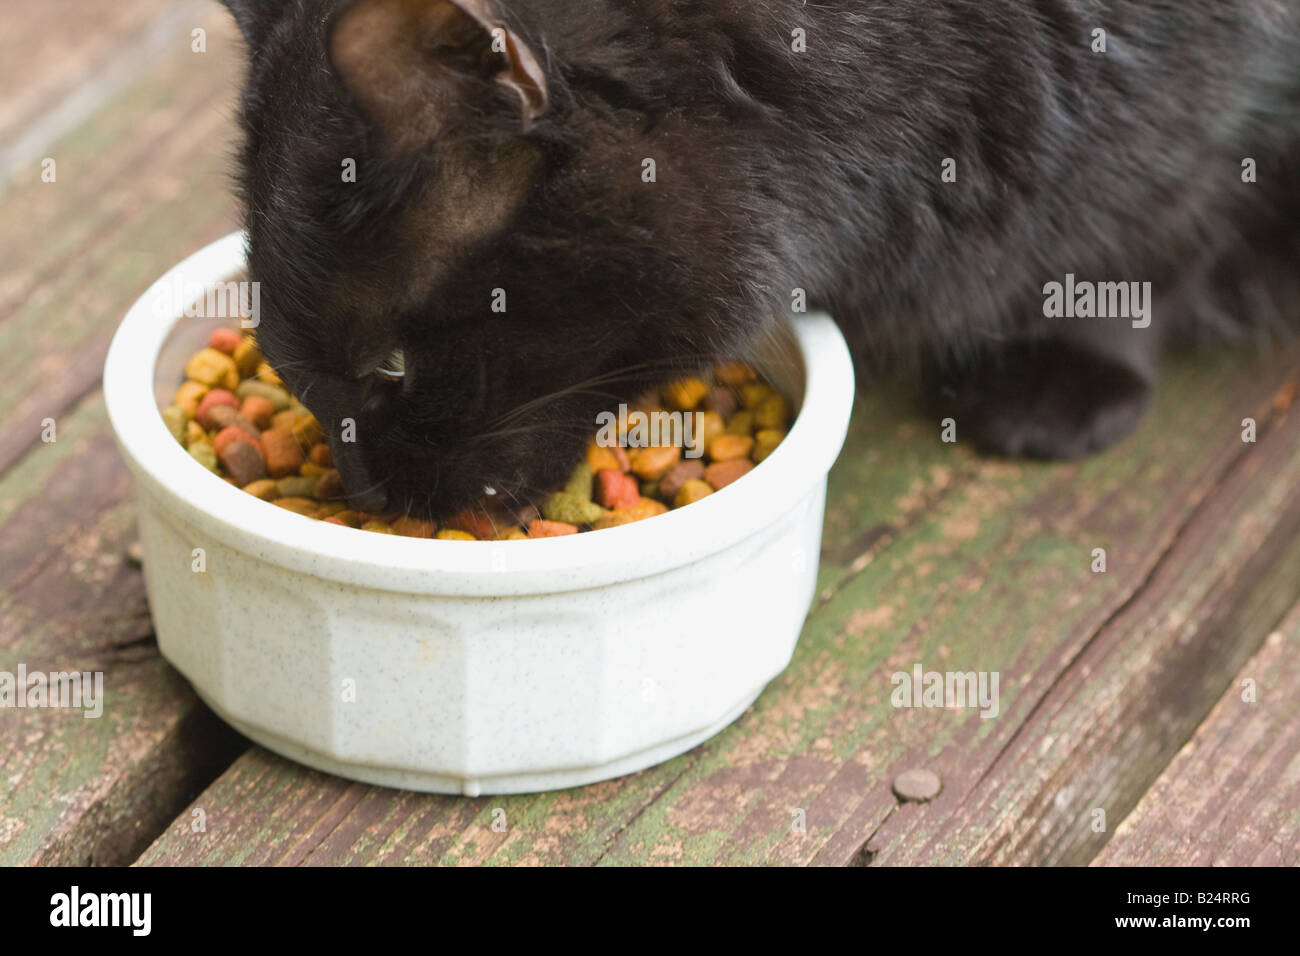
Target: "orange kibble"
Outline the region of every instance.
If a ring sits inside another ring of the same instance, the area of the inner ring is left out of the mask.
[[[263,396],[251,395],[244,399],[239,408],[240,414],[259,428],[264,429],[270,428],[274,412],[274,405]]]
[[[447,523],[449,527],[467,532],[475,539],[490,539],[495,537],[499,531],[497,519],[482,508],[467,508],[453,516]],[[504,524],[509,522],[500,522]]]
[[[275,478],[285,477],[296,473],[304,462],[303,452],[300,444],[292,432],[273,428],[264,432],[261,437],[261,444],[269,474]]]
[[[635,450],[630,457],[632,472],[643,480],[653,481],[658,479],[681,458],[681,449],[675,446],[652,446]]]
[[[714,375],[719,383],[733,387],[737,387],[756,380],[758,375],[753,367],[745,363],[737,362],[729,362],[715,366]]]
[[[593,443],[589,445],[586,454],[586,459],[594,474],[606,469],[616,470],[621,472],[627,470],[621,464],[613,449]]]
[[[577,533],[578,529],[575,525],[566,522],[552,521],[538,518],[532,521],[528,527],[528,538],[540,538],[569,535]]]
[[[593,529],[599,530],[619,526],[659,515],[667,512],[668,508],[661,502],[647,498],[641,498],[636,504],[630,507],[615,510],[593,522]]]
[[[312,447],[309,454],[309,458],[312,464],[328,468],[332,468],[334,464],[332,457],[332,453],[328,445],[324,443],[318,443]]]
[[[641,497],[637,482],[635,478],[614,468],[606,468],[596,472],[594,486],[594,500],[601,506],[611,509],[619,509],[635,505]]]
[[[754,442],[751,437],[731,434],[723,434],[714,439],[709,446],[709,456],[713,462],[721,462],[741,458],[746,458],[750,455]]]
[[[664,400],[670,409],[678,411],[693,411],[708,393],[710,386],[703,380],[693,377],[676,380],[665,387],[663,394]]]

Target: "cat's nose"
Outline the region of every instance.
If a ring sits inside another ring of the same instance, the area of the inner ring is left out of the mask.
[[[376,481],[366,462],[363,454],[355,442],[344,441],[332,435],[329,440],[331,454],[349,504],[358,510],[383,514],[389,510],[389,493],[385,482]]]

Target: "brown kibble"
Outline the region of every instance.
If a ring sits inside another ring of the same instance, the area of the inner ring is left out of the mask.
[[[665,474],[658,484],[658,497],[668,500],[672,500],[680,489],[689,481],[703,478],[705,471],[705,464],[700,459],[685,459],[672,466]]]
[[[252,482],[244,486],[242,490],[262,500],[271,501],[281,496],[275,480],[268,478],[263,478]]]
[[[357,528],[360,523],[356,512],[350,509],[346,509],[331,516],[334,520],[347,526]]]
[[[239,406],[239,400],[233,393],[224,389],[210,389],[200,400],[193,417],[207,430],[216,426],[209,416],[217,406],[227,407],[237,414]]]
[[[433,537],[437,530],[436,524],[431,521],[404,516],[395,519],[391,526],[396,534],[409,537],[428,538]]]
[[[739,408],[739,400],[734,390],[727,387],[715,387],[710,389],[703,401],[703,406],[706,410],[718,414],[723,420],[728,418]]]
[[[266,429],[270,427],[274,412],[274,406],[266,397],[255,395],[251,395],[244,399],[239,408],[239,414],[254,424],[260,429]]]
[[[188,378],[210,387],[218,387],[233,392],[239,383],[239,374],[233,358],[229,355],[209,347],[201,350],[192,357],[185,367],[185,373]]]
[[[663,395],[664,401],[668,408],[678,411],[693,411],[709,391],[709,385],[701,379],[692,377],[676,380],[664,388]]]
[[[528,538],[540,538],[569,535],[577,533],[578,529],[575,525],[564,522],[536,519],[528,526]]]
[[[755,441],[751,437],[732,434],[723,434],[715,439],[709,446],[709,456],[712,461],[719,462],[748,457]]]
[[[327,500],[342,499],[344,491],[340,475],[336,470],[329,470],[316,481],[313,494],[318,500]]]
[[[728,386],[737,387],[756,380],[758,375],[753,367],[745,363],[739,362],[729,362],[715,366],[714,375],[718,382]]]
[[[334,464],[330,447],[324,443],[318,443],[311,448],[309,455],[310,463],[327,468],[332,468]]]
[[[699,479],[693,479],[688,481],[678,490],[673,499],[674,507],[680,508],[700,500],[715,492],[707,481]]]
[[[216,435],[212,441],[213,446],[219,457],[221,456],[228,445],[236,442],[250,444],[261,458],[260,447],[256,439],[243,429],[233,425],[222,429]]]
[[[319,517],[332,516],[349,510],[347,504],[342,501],[318,501],[318,504],[316,513]]]
[[[310,462],[306,462],[299,468],[299,474],[304,477],[308,477],[319,478],[333,469],[314,464]]]
[[[172,404],[185,410],[190,419],[195,418],[200,401],[209,390],[209,386],[191,380],[183,383],[178,389],[173,399]]]
[[[309,516],[314,516],[318,506],[314,500],[298,497],[282,497],[271,502],[275,505],[298,514]]]
[[[225,444],[224,449],[218,452],[218,458],[230,478],[236,485],[243,487],[265,476],[266,472],[265,465],[257,448],[248,441],[233,441]]]
[[[711,464],[706,468],[705,479],[715,490],[720,490],[752,470],[754,466],[753,462],[746,458],[737,458]]]
[[[304,462],[303,452],[300,444],[292,432],[272,428],[261,435],[261,442],[270,476],[277,478],[295,474]]]
[[[674,446],[652,446],[646,448],[636,449],[630,456],[632,472],[642,479],[649,481],[659,480],[671,466],[681,459],[681,449]]]

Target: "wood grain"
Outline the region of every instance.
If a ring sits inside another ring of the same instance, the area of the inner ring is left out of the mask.
[[[215,5],[204,10],[210,48],[205,60],[189,52],[188,25],[176,39],[176,54],[143,63],[142,76],[51,149],[59,163],[56,183],[42,183],[35,169],[22,170],[7,186],[0,209],[0,628],[0,670],[103,671],[106,702],[102,718],[85,720],[80,711],[4,709],[0,722],[0,863],[126,863],[245,745],[216,719],[158,655],[152,636],[139,569],[125,559],[125,547],[135,537],[129,478],[113,447],[98,388],[106,342],[131,301],[172,262],[232,227],[235,217],[223,176],[237,51],[234,29]],[[153,5],[130,3],[87,12],[86,24],[108,16],[135,17]],[[56,422],[57,441],[42,442],[42,419]],[[106,27],[108,42],[120,34]]]
[[[1300,678],[1300,609],[1298,605],[1236,676],[1203,725],[1166,768],[1096,858],[1093,865],[1130,866],[1300,866]],[[1256,695],[1253,701],[1246,698],[1250,684]]]

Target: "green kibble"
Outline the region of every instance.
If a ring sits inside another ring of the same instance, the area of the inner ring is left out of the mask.
[[[276,483],[277,489],[282,497],[291,498],[312,498],[319,477],[312,477],[289,476],[279,479]]]
[[[258,396],[269,400],[276,412],[288,409],[291,404],[291,398],[288,392],[281,388],[256,380],[245,380],[239,384],[235,390],[237,396],[242,399],[252,396]]]
[[[545,502],[542,508],[543,516],[548,520],[577,525],[590,524],[606,514],[605,509],[587,498],[569,491],[562,491],[554,494]]]
[[[592,501],[593,472],[589,463],[584,460],[574,471],[564,487],[563,492],[577,496],[586,501]],[[565,520],[563,519],[549,519],[553,520]]]
[[[170,406],[163,412],[162,417],[169,431],[180,444],[184,445],[187,427],[190,417],[186,410],[178,406]]]
[[[214,447],[209,441],[202,440],[191,443],[188,449],[189,454],[210,471],[217,472],[218,460]]]

